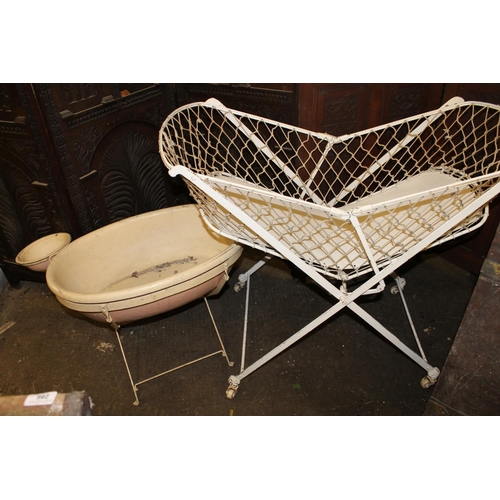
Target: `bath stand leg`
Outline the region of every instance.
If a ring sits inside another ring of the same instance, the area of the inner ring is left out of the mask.
[[[127,360],[123,346],[119,334],[120,325],[113,320],[106,306],[101,307],[102,311],[106,318],[107,323],[112,327],[116,335],[117,340],[126,368],[128,375],[135,397],[134,405],[139,406],[139,400],[137,395],[138,391],[138,386],[145,383],[177,370],[208,358],[218,354],[222,354],[229,366],[233,366],[234,362],[230,361],[225,348],[207,300],[205,296],[204,300],[211,320],[220,344],[221,349],[181,365],[158,374],[138,382],[134,382]]]
[[[138,389],[137,388],[138,384],[134,384],[134,382],[128,364],[122,344],[120,339],[119,330],[120,326],[113,322],[112,326],[114,329],[117,339],[122,355],[127,371],[129,378],[131,384],[134,392],[135,400],[133,404],[138,407],[139,401],[137,394]]]
[[[102,312],[106,318],[106,322],[112,327],[115,333],[120,349],[127,371],[130,382],[131,383],[135,398],[134,405],[137,406],[139,405],[139,400],[137,396],[137,384],[134,383],[129,367],[123,347],[120,337],[119,333],[120,325],[116,323],[110,315],[107,306],[103,305],[101,308]]]
[[[221,350],[214,353],[209,356],[214,355],[220,353],[221,353],[224,358],[225,358],[227,362],[230,367],[234,365],[234,362],[230,361],[229,359],[223,343],[215,321],[214,319],[210,308],[206,297],[204,297],[204,300],[210,317],[213,325],[221,347]]]

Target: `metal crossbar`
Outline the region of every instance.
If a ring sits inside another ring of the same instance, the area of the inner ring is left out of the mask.
[[[114,321],[106,306],[102,306],[102,312],[105,317],[107,322],[115,332],[116,337],[134,395],[135,399],[133,403],[134,406],[138,406],[140,403],[138,396],[138,391],[139,385],[146,383],[190,365],[202,361],[218,354],[220,354],[225,358],[228,365],[233,366],[234,362],[230,361],[225,348],[220,334],[207,299],[205,296],[204,301],[210,318],[220,345],[220,349],[216,351],[164,371],[137,382],[133,378],[125,352],[121,339],[119,331],[121,326]]]

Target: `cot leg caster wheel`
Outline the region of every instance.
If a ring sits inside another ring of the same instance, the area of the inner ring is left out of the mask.
[[[396,277],[398,278],[394,278],[398,281],[402,291],[404,288],[406,284],[406,282],[404,278]],[[391,292],[391,294],[395,295],[399,294],[400,291],[398,285],[393,285],[390,290]]]
[[[227,399],[233,399],[235,396],[237,392],[239,385],[239,381],[233,376],[232,375],[229,379],[229,385],[226,391],[226,395]]]
[[[243,275],[241,275],[239,276],[239,280],[234,286],[234,290],[235,292],[239,292],[245,288],[247,281],[247,277]]]
[[[438,368],[433,368],[429,373],[428,371],[428,375],[421,380],[420,385],[425,389],[429,388],[430,387],[436,383],[440,372]]]
[[[428,375],[421,380],[420,384],[422,387],[422,388],[426,389],[430,387],[436,383],[436,380],[431,379]]]
[[[139,406],[139,400],[137,395],[138,391],[138,389],[136,385],[134,385],[133,390],[134,388],[134,393],[135,401],[133,403],[134,406]]]
[[[230,386],[229,386],[226,391],[226,395],[227,399],[232,399],[235,397],[237,390],[237,388]]]

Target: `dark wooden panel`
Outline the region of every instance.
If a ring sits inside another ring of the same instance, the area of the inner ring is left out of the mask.
[[[444,84],[415,84],[409,83],[367,84],[345,83],[343,84],[299,84],[299,123],[301,127],[314,131],[330,133],[334,135],[343,135],[360,131],[438,108],[440,104]]]
[[[297,123],[297,93],[295,84],[211,84],[205,83],[193,84],[185,83],[176,85],[178,104],[182,105],[192,102],[202,102],[210,98],[216,98],[228,107],[293,125]]]
[[[26,117],[25,118],[26,113],[22,105],[21,99],[18,92],[15,84],[8,84],[0,83],[0,120],[2,128],[0,131],[2,133],[9,131],[9,126],[16,124],[24,126]],[[22,132],[22,127],[12,127],[10,131]]]
[[[0,224],[2,260],[13,261],[18,252],[26,245],[36,239],[51,233],[70,229],[70,225],[64,209],[57,194],[57,188],[41,136],[41,129],[35,112],[31,107],[26,85],[3,85],[0,92],[3,96],[2,101],[5,121],[0,132]]]
[[[370,100],[372,88],[372,84],[301,84],[299,88],[299,126],[312,131],[329,133],[335,135],[343,135],[366,129],[370,121]]]
[[[381,125],[436,109],[440,106],[444,88],[444,84],[406,83],[389,83],[387,84],[374,84],[371,97],[371,106],[370,127]]]
[[[495,234],[495,231],[500,222],[500,198],[496,197],[490,204],[490,214],[487,220],[483,226],[469,235],[463,237],[458,240],[447,243],[438,248],[439,254],[451,262],[472,273],[478,275],[485,258],[487,257],[487,252]]]
[[[105,85],[92,83],[64,83],[52,86],[54,104],[59,111],[63,116],[67,116],[101,106],[105,97],[113,99],[114,97],[106,92]]]
[[[169,177],[160,160],[157,143],[159,127],[169,112],[175,107],[173,85],[139,84],[39,84],[35,87],[47,128],[54,143],[59,166],[78,224],[78,234],[84,234],[117,220],[149,210],[185,202],[187,198],[181,186]],[[109,182],[109,162],[113,160],[113,150],[118,155],[116,160],[121,165],[114,172],[122,171],[122,178],[114,184]],[[123,204],[127,194],[136,201],[125,210],[117,208],[121,199]],[[142,201],[151,193],[163,189],[163,197],[156,196],[155,203]],[[108,158],[107,172],[102,171],[104,158]],[[116,152],[120,147],[116,144],[121,144],[121,153]],[[105,148],[111,148],[107,155]]]
[[[163,120],[176,105],[173,84],[142,84],[138,83],[106,84],[79,83],[41,84],[0,84],[0,262],[10,282],[20,279],[43,279],[15,265],[14,259],[18,252],[33,240],[53,232],[66,231],[74,238],[116,220],[143,212],[190,201],[185,186],[175,179],[170,178],[160,159],[158,148],[158,131]]]
[[[477,101],[500,105],[500,84],[496,83],[450,83],[445,85],[443,100],[445,102],[453,97],[458,96],[467,101]]]

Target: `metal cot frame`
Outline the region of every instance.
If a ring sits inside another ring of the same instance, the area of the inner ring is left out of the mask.
[[[421,383],[424,388],[435,383],[440,373],[425,357],[403,296],[404,281],[395,274],[398,268],[425,249],[465,234],[481,226],[488,216],[488,204],[500,191],[500,107],[454,98],[437,110],[357,133],[339,137],[313,132],[227,108],[214,99],[181,107],[169,115],[161,127],[159,138],[160,155],[171,176],[182,175],[201,210],[205,222],[215,231],[238,242],[288,260],[336,299],[334,305],[249,366],[244,368],[245,338],[244,334],[241,373],[230,377],[226,397],[233,398],[242,380],[343,309],[347,307],[427,372]],[[361,295],[382,292],[389,274],[395,278],[419,349],[417,354],[355,302]],[[353,291],[347,291],[347,283],[360,275],[365,279]],[[264,260],[240,279],[239,289],[262,264]]]

